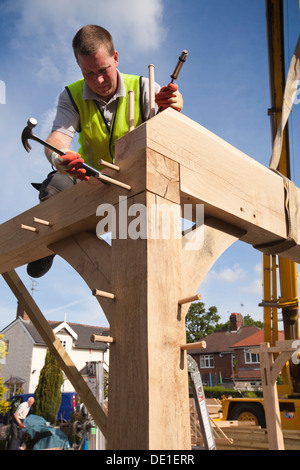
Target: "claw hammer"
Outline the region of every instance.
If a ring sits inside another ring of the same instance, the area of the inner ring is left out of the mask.
[[[21,137],[22,143],[26,151],[30,152],[31,148],[32,148],[28,142],[29,139],[33,140],[41,144],[45,147],[55,152],[61,156],[66,155],[62,150],[58,149],[40,138],[33,134],[32,130],[37,124],[37,120],[33,118],[29,118],[27,122],[27,126],[23,130]],[[81,167],[86,170],[86,175],[88,176],[99,177],[100,172],[87,165],[84,162]]]

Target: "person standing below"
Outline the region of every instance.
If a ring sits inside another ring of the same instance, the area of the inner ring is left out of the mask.
[[[24,420],[27,416],[30,410],[30,409],[34,402],[34,397],[29,397],[27,401],[21,403],[18,407],[12,418],[11,430],[12,436],[10,444],[10,450],[19,450],[21,445],[23,432],[22,431],[25,427],[23,423]]]
[[[41,185],[39,199],[43,201],[74,184],[79,180],[89,180],[85,169],[81,168],[84,162],[94,168],[99,170],[103,169],[98,162],[100,158],[109,162],[114,163],[114,153],[115,141],[128,132],[128,90],[134,90],[134,104],[135,128],[149,118],[150,114],[149,79],[143,77],[121,73],[118,69],[119,58],[118,53],[115,49],[111,34],[105,29],[96,25],[88,25],[81,28],[73,38],[72,44],[75,57],[83,76],[83,78],[65,87],[59,97],[55,119],[47,142],[66,153],[62,156],[46,148],[45,153],[54,170]],[[182,96],[179,92],[176,84],[171,83],[161,88],[155,83],[155,90],[156,112],[160,112],[169,107],[181,111],[183,104]],[[27,270],[30,277],[37,278],[43,276],[51,267],[54,255],[29,263]],[[79,135],[79,149],[76,153],[70,149],[71,143],[77,131]]]

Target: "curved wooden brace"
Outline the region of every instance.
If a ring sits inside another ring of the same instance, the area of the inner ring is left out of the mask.
[[[211,218],[206,221],[204,226],[200,226],[195,230],[185,235],[182,240],[182,290],[183,296],[191,295],[196,292],[205,277],[213,265],[222,254],[245,233],[235,228],[216,219]]]
[[[84,280],[91,290],[98,289],[109,292],[111,291],[111,247],[103,240],[98,238],[95,233],[89,232],[82,232],[50,245],[48,248],[66,260],[78,273]],[[96,297],[102,308],[106,316],[109,323],[110,323],[112,300],[102,297]]]

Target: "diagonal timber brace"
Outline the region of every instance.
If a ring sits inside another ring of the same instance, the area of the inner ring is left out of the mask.
[[[2,274],[4,279],[20,303],[26,311],[31,321],[45,342],[47,346],[70,381],[90,412],[97,425],[106,437],[107,431],[107,418],[103,410],[80,373],[62,345],[60,341],[50,326],[28,291],[15,271],[12,271]]]

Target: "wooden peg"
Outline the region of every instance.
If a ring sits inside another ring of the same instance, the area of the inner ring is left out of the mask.
[[[154,115],[155,117],[155,97],[154,78],[154,67],[156,67],[152,64],[150,64],[148,65],[149,75],[149,89],[150,109],[150,117],[151,119]]]
[[[109,336],[96,335],[92,334],[90,339],[92,343],[97,342],[113,343],[115,339]]]
[[[107,182],[105,183],[113,184],[117,186],[127,190],[130,191],[132,187],[126,184],[111,178],[105,175],[101,174],[100,173],[97,177],[98,179]]]
[[[108,167],[106,168],[114,169],[112,170],[118,171],[120,170],[119,166],[116,165],[106,161],[102,159],[99,159],[98,161],[98,165]]]
[[[134,92],[133,90],[129,90],[128,93],[128,132],[130,132],[135,129],[134,128]]]
[[[204,341],[200,341],[200,342],[184,344],[179,347],[183,350],[190,350],[201,349],[205,349],[206,347],[206,342]]]
[[[23,229],[29,231],[38,233],[38,229],[37,228],[22,224],[21,225],[21,229]]]
[[[34,217],[33,216],[33,221],[36,223],[47,226],[51,227],[49,226],[51,226],[50,222],[45,220]]]
[[[196,295],[179,300],[178,304],[184,304],[199,300],[203,299],[202,298],[201,294],[196,294]]]
[[[115,299],[115,295],[111,293],[103,291],[96,289],[95,288],[92,292],[94,296],[97,296],[106,298],[114,300]]]

